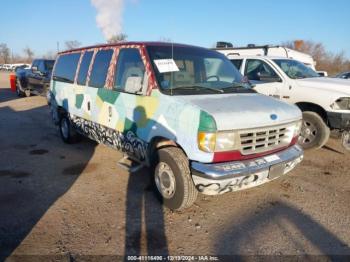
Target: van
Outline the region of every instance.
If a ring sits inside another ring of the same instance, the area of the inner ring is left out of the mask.
[[[151,166],[157,192],[162,198],[165,206],[176,211],[191,206],[196,199],[198,192],[213,195],[250,188],[278,178],[291,170],[302,160],[303,150],[296,144],[299,134],[302,115],[298,108],[257,93],[251,87],[228,59],[223,55],[213,50],[180,44],[144,42],[126,42],[117,44],[92,46],[59,53],[54,66],[50,87],[49,104],[54,122],[59,126],[60,134],[64,142],[71,143],[76,142],[79,135],[84,135],[96,141],[121,151],[130,159],[141,166]]]

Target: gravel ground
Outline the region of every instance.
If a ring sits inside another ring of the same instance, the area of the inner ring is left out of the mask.
[[[293,171],[284,177],[259,187],[239,192],[212,197],[200,195],[194,206],[180,213],[164,210],[155,197],[149,183],[149,171],[145,169],[131,175],[116,165],[121,153],[86,139],[76,145],[67,145],[61,142],[56,129],[51,122],[46,101],[43,97],[19,98],[8,89],[8,75],[0,72],[0,261],[9,256],[9,260],[15,261],[28,255],[56,255],[60,258],[77,258],[88,255],[96,256],[133,254],[154,255],[159,254],[182,255],[324,255],[350,255],[350,170],[350,153],[341,148],[339,140],[331,139],[325,147],[319,150],[306,152],[304,162]]]

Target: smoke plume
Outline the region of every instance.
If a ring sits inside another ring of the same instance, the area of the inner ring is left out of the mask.
[[[108,40],[114,36],[120,34],[122,31],[122,18],[123,4],[123,0],[91,0],[92,5],[96,8],[97,12],[96,21],[98,27],[102,30],[104,37]]]

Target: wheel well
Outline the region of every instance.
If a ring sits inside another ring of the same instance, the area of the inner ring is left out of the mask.
[[[300,103],[296,103],[296,104],[302,112],[307,111],[311,111],[316,113],[320,116],[321,116],[323,120],[327,123],[328,123],[328,120],[326,111],[320,106],[319,105],[307,102],[298,102]]]
[[[150,155],[151,157],[155,151],[166,147],[177,147],[181,149],[184,153],[187,157],[187,155],[184,149],[174,141],[170,139],[162,137],[155,137],[151,140],[149,149]]]

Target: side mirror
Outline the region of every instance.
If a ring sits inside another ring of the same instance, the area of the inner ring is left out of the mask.
[[[129,93],[139,93],[142,89],[142,77],[136,76],[130,76],[132,77],[128,77],[126,82],[124,90]]]
[[[33,73],[37,73],[38,71],[38,67],[37,66],[33,66],[31,69]]]
[[[265,72],[260,72],[258,73],[259,79],[260,81],[265,82],[281,82],[281,81],[280,77],[276,76],[272,76],[269,74]]]

